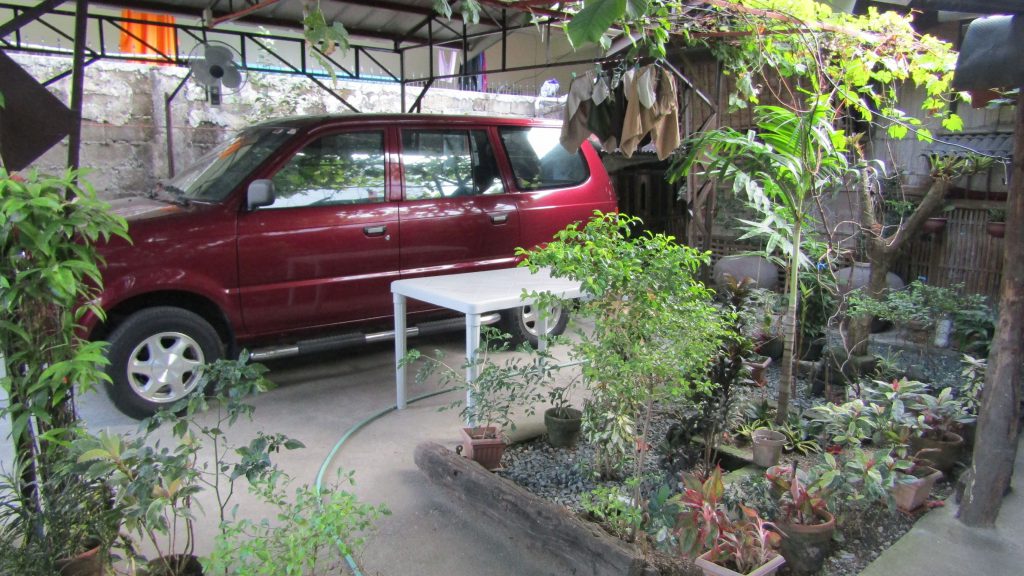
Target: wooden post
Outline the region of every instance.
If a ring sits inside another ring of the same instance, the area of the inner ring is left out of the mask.
[[[1019,432],[1021,371],[1021,355],[1024,350],[1024,86],[1018,93],[1012,170],[1007,202],[1007,212],[998,324],[989,357],[971,469],[958,515],[963,524],[979,527],[994,527],[1005,492],[1009,487],[1014,467]]]

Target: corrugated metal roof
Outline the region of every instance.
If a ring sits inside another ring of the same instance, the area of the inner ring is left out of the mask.
[[[937,154],[943,156],[962,156],[973,152],[1010,159],[1013,151],[1013,132],[992,132],[988,133],[956,134],[943,135],[925,150],[926,154]]]
[[[434,0],[318,0],[327,22],[340,22],[352,37],[371,38],[405,44],[425,44],[432,38],[434,43],[459,42],[462,37],[463,22],[457,7],[450,20],[434,12]],[[272,3],[262,0],[99,0],[95,4],[201,18],[205,9],[210,9],[214,19],[259,6],[236,21],[240,24],[302,28],[303,0],[282,0]],[[472,38],[468,47],[471,53],[478,52],[498,39],[496,35],[500,31],[501,9],[483,4],[479,23],[466,23],[466,35]],[[528,23],[531,15],[509,9],[507,13],[507,26],[516,26]],[[477,36],[494,32],[494,37]],[[433,25],[427,24],[433,18]]]

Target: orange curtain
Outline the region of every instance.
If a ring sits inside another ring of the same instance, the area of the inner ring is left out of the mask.
[[[123,18],[135,20],[143,20],[154,24],[127,22],[122,24],[127,31],[120,34],[120,52],[128,54],[155,54],[159,51],[171,58],[177,57],[174,29],[169,25],[174,24],[174,17],[169,15],[152,14],[125,9],[121,11]]]

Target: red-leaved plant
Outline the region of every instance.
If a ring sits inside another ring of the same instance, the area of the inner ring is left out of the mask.
[[[774,490],[779,497],[780,518],[791,524],[812,525],[822,523],[828,516],[829,509],[827,482],[811,479],[801,470],[792,465],[776,465],[766,470],[766,477],[772,485]]]
[[[737,572],[746,574],[774,557],[781,538],[772,523],[762,519],[755,509],[740,505],[740,518],[732,519],[721,499],[725,488],[721,476],[721,468],[717,468],[704,480],[689,474],[684,476],[684,492],[673,497],[670,501],[679,506],[680,511],[676,519],[675,535],[681,552],[693,558],[710,550],[709,560],[723,566],[733,567]]]

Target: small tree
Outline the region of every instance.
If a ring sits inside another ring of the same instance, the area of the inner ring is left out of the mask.
[[[791,391],[795,390],[794,369],[797,339],[797,315],[800,293],[800,270],[813,264],[800,248],[813,222],[812,213],[817,206],[816,199],[842,185],[849,171],[846,155],[846,138],[843,132],[833,128],[834,113],[827,99],[811,99],[807,111],[795,112],[780,107],[762,106],[757,108],[757,132],[740,133],[729,127],[705,133],[691,141],[690,153],[672,166],[670,178],[675,181],[685,175],[700,161],[706,166],[704,175],[731,184],[733,193],[744,196],[761,217],[760,221],[741,221],[747,230],[741,238],[764,238],[766,255],[781,254],[787,267],[786,308],[781,321],[784,345],[778,394],[779,406],[775,421],[780,424],[786,421]]]
[[[104,315],[94,297],[101,281],[94,244],[115,235],[127,238],[125,220],[112,214],[87,183],[80,182],[78,173],[70,170],[59,177],[42,176],[33,170],[24,177],[11,175],[0,167],[0,351],[4,358],[6,375],[0,382],[9,400],[0,411],[0,417],[10,417],[12,428],[10,436],[15,449],[15,468],[23,471],[23,491],[39,493],[35,487],[46,479],[59,454],[60,443],[76,419],[73,401],[75,387],[86,388],[107,379],[101,368],[104,363],[102,343],[81,341],[74,332],[79,318],[87,312]],[[36,500],[38,512],[43,506]],[[73,199],[65,198],[69,190]]]
[[[724,329],[705,286],[696,280],[697,270],[708,262],[709,255],[679,244],[668,235],[635,232],[641,220],[621,214],[597,214],[585,226],[576,223],[557,233],[553,241],[537,251],[521,251],[529,268],[550,267],[552,275],[580,281],[587,297],[581,304],[580,316],[593,319],[594,328],[583,333],[573,348],[573,356],[583,361],[584,379],[592,394],[584,409],[583,432],[597,445],[596,466],[603,476],[618,475],[631,455],[639,453],[634,462],[636,471],[642,469],[653,404],[658,397],[680,398],[708,388],[704,378],[709,360],[716,351]]]

